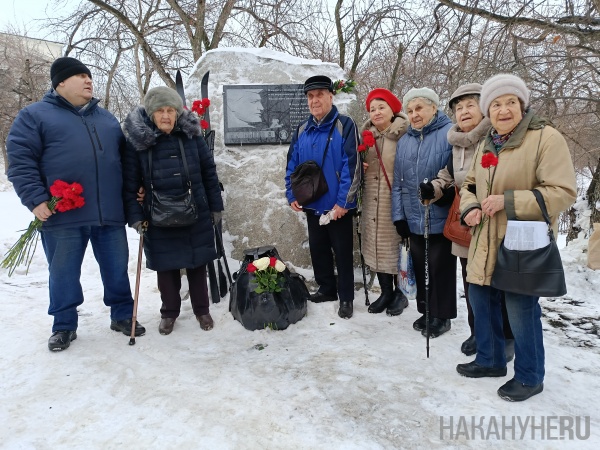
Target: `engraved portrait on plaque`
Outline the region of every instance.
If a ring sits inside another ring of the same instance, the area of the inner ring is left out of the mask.
[[[224,134],[225,145],[262,144],[289,144],[294,131],[301,121],[306,120],[310,113],[308,107],[302,84],[290,84],[286,85],[224,85],[224,123],[225,127]]]

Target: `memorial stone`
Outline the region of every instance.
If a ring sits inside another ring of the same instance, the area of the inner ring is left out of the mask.
[[[278,123],[292,133],[301,122],[307,119],[309,114],[296,109],[295,101],[289,100],[291,85],[301,86],[308,77],[319,74],[325,75],[334,80],[347,78],[343,70],[336,64],[304,59],[266,49],[225,48],[208,51],[196,64],[184,85],[189,108],[193,101],[201,98],[200,82],[205,72],[210,72],[208,88],[211,124],[216,133],[214,154],[219,178],[224,187],[223,197],[225,204],[223,228],[227,241],[231,241],[233,248],[225,248],[234,259],[243,260],[243,251],[248,248],[269,245],[276,246],[287,265],[308,277],[312,276],[310,265],[305,214],[294,212],[287,203],[284,180],[290,136],[273,132],[263,139],[262,130],[276,130]],[[245,102],[260,102],[263,109],[260,114],[247,108],[243,117],[229,115],[225,107],[231,104],[233,94],[239,95],[244,90]],[[334,96],[334,103],[342,113],[346,113],[355,100],[355,95],[342,93]],[[294,104],[288,115],[274,108],[282,108],[283,100]],[[298,98],[306,105],[306,98],[303,94]],[[274,110],[264,112],[265,105]],[[246,135],[237,134],[241,129]]]

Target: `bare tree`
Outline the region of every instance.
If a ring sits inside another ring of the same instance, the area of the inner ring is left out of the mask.
[[[0,140],[5,170],[7,169],[6,141],[10,127],[18,112],[24,107],[41,99],[50,85],[49,72],[50,64],[57,55],[59,47],[57,43],[44,41],[14,34],[0,33]]]

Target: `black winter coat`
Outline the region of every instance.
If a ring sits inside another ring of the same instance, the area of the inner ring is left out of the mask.
[[[127,142],[123,163],[124,189],[124,199],[127,222],[130,226],[139,221],[149,220],[149,206],[152,195],[149,174],[149,149],[152,148],[152,183],[157,192],[170,195],[182,194],[187,190],[185,173],[179,145],[179,138],[183,143],[191,180],[192,190],[198,209],[198,220],[194,225],[186,227],[163,228],[150,225],[145,236],[144,247],[148,268],[157,271],[199,267],[217,258],[214,240],[214,232],[210,213],[222,211],[223,205],[214,160],[201,134],[201,130],[197,116],[187,110],[178,118],[174,130],[168,135],[159,130],[146,113],[144,108],[140,106],[131,112],[124,121],[123,128]],[[146,192],[143,209],[137,202],[137,192],[140,186],[144,186]]]

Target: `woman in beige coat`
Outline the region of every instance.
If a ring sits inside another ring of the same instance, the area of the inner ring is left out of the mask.
[[[492,129],[478,148],[461,190],[461,218],[469,226],[473,227],[473,236],[469,249],[467,271],[470,300],[474,312],[477,355],[473,362],[457,365],[457,372],[466,377],[504,377],[507,372],[501,309],[501,291],[490,286],[498,251],[506,230],[507,220],[526,220],[543,221],[543,216],[532,190],[537,189],[542,195],[556,234],[558,215],[573,203],[576,197],[576,180],[569,149],[563,136],[545,120],[528,111],[530,93],[522,79],[510,74],[499,74],[487,80],[482,89],[480,103],[482,111],[491,119]],[[545,362],[539,297],[504,291],[508,316],[515,340],[514,377],[498,389],[499,397],[510,401],[522,401],[542,392],[545,372]],[[497,165],[481,164],[485,154],[485,159],[497,157]]]
[[[408,126],[407,116],[401,112],[402,106],[400,100],[387,89],[377,88],[369,93],[366,100],[366,107],[370,117],[363,127],[362,132],[370,131],[374,137],[376,145],[370,147],[362,153],[363,167],[365,171],[362,198],[361,226],[362,230],[362,252],[366,263],[377,275],[382,292],[380,297],[368,307],[368,312],[373,313],[380,313],[386,310],[387,315],[393,316],[401,314],[408,305],[408,300],[397,286],[398,261],[400,238],[391,219],[391,191],[397,142],[406,131]]]

